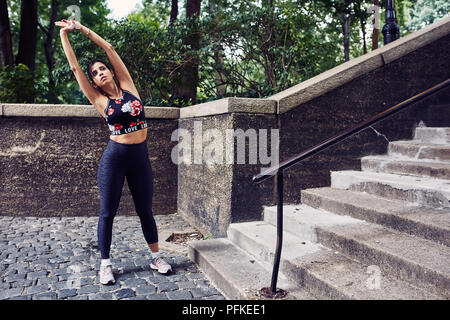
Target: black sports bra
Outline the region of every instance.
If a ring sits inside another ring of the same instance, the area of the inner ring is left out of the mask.
[[[147,128],[147,124],[143,105],[141,101],[129,91],[121,89],[123,94],[121,98],[113,99],[108,96],[109,101],[105,109],[106,121],[112,135],[118,135],[130,133],[142,129]]]

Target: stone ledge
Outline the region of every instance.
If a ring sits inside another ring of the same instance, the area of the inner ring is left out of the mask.
[[[146,117],[154,119],[173,119],[199,117],[228,113],[234,113],[238,112],[245,113],[274,114],[276,111],[276,101],[268,99],[246,98],[241,98],[231,97],[183,108],[171,107],[161,107],[145,106]],[[0,116],[9,117],[100,117],[100,115],[92,105],[42,104],[4,103],[0,105]]]
[[[146,114],[146,118],[159,119],[179,119],[180,115],[180,109],[176,107],[147,107],[149,106],[145,107],[144,108]]]
[[[278,108],[277,113],[284,113],[306,102],[324,94],[358,77],[404,56],[409,53],[418,49],[450,33],[450,16],[433,24],[399,39],[387,45],[344,63],[288,89],[278,93],[267,99],[278,101]]]
[[[0,105],[1,109],[0,116],[5,117],[102,117],[92,105],[78,105],[56,104],[27,104],[5,103]],[[179,108],[169,107],[151,107],[145,106],[144,109],[146,114],[146,118],[159,119],[178,119],[180,113]]]
[[[229,113],[254,113],[265,114],[263,113],[274,114],[276,111],[276,101],[268,99],[230,97],[205,103],[187,107],[180,108],[180,119],[199,117]]]

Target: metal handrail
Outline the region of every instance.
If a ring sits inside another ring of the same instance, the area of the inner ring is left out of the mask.
[[[431,95],[450,85],[450,78],[422,92],[386,110],[355,126],[304,151],[299,154],[288,159],[275,166],[270,167],[264,171],[257,175],[253,176],[252,183],[259,183],[277,174],[277,239],[272,279],[270,290],[271,294],[275,295],[277,291],[276,286],[280,261],[282,245],[282,228],[283,216],[282,212],[283,198],[283,171],[299,162],[316,154],[326,149],[375,124],[403,110],[412,104],[422,100]]]

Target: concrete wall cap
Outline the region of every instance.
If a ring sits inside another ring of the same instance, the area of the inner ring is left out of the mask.
[[[31,104],[5,103],[1,105],[1,116],[14,117],[14,116],[19,117],[102,117],[92,105],[78,105],[56,104]],[[146,118],[159,119],[179,119],[179,108],[169,107],[152,107],[145,106],[144,109],[146,114]]]
[[[389,44],[356,58],[346,62],[288,89],[267,98],[278,102],[278,113],[284,113],[306,102],[324,94],[368,72],[381,67],[414,51],[450,33],[450,17],[446,17],[433,24],[399,39]]]
[[[173,119],[199,117],[228,113],[234,113],[238,112],[247,113],[257,113],[262,114],[266,113],[273,114],[276,112],[276,101],[268,99],[244,98],[231,97],[196,105],[182,108],[174,107],[159,107],[145,106],[146,117],[154,119]],[[92,105],[43,104],[32,104],[6,103],[1,105],[1,116],[36,117],[100,117],[100,115]]]
[[[180,118],[182,119],[196,117],[200,117],[220,114],[233,113],[245,113],[274,114],[276,111],[276,101],[268,99],[249,98],[231,97],[221,99],[209,102],[182,108],[180,110]]]

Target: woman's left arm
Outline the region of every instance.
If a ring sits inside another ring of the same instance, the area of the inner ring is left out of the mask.
[[[80,31],[93,41],[96,44],[104,50],[115,71],[117,77],[120,85],[124,89],[130,91],[134,94],[138,94],[137,90],[135,86],[132,78],[124,63],[111,44],[105,40],[100,36],[93,31],[82,25],[77,22],[74,23],[79,24]]]

